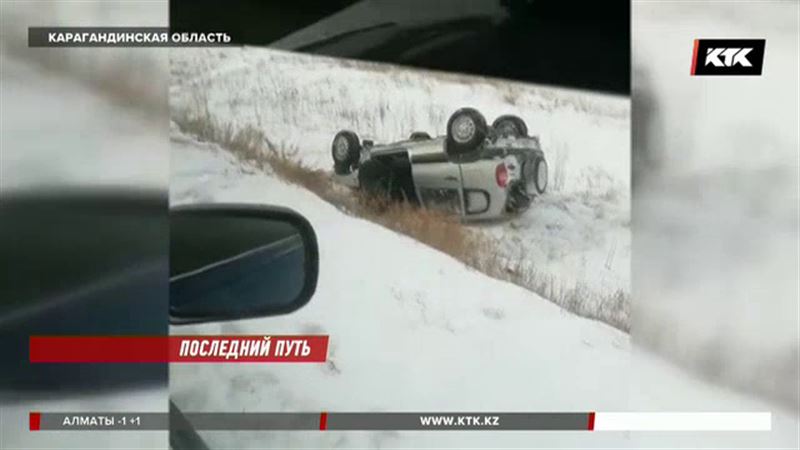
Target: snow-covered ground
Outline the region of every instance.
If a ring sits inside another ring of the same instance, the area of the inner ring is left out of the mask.
[[[553,278],[560,287],[584,286],[601,296],[630,291],[630,131],[628,98],[490,79],[400,68],[394,66],[291,53],[269,49],[249,48],[241,49],[182,49],[171,53],[171,105],[173,114],[189,111],[207,113],[218,123],[236,128],[255,126],[278,148],[297,150],[305,162],[314,168],[331,169],[330,142],[339,129],[354,129],[361,137],[383,142],[407,138],[414,130],[443,135],[448,116],[462,106],[476,106],[490,121],[502,114],[517,114],[526,121],[532,133],[540,136],[551,170],[551,193],[518,218],[506,222],[476,225],[501,240],[497,250],[515,261],[523,259],[538,272]]]
[[[203,202],[252,202],[289,206],[307,217],[317,232],[320,248],[320,276],[316,294],[306,307],[288,316],[176,327],[171,331],[182,334],[330,334],[329,362],[322,364],[276,365],[246,364],[211,364],[171,365],[170,392],[177,405],[187,411],[569,411],[625,411],[632,400],[643,410],[769,411],[768,405],[707,385],[655,360],[641,373],[631,372],[631,344],[627,335],[604,324],[574,316],[529,291],[478,273],[451,257],[373,223],[346,214],[304,189],[245,165],[214,144],[199,143],[173,130],[171,204]],[[682,445],[728,447],[777,446],[791,444],[797,418],[773,415],[774,433],[722,433],[655,435],[660,440],[644,440],[649,434],[609,433],[459,432],[202,432],[214,448],[377,447],[604,447]],[[668,392],[653,390],[654,385],[665,386]]]
[[[167,128],[136,110],[124,107],[77,81],[52,72],[43,71],[35,65],[3,55],[2,70],[3,132],[0,138],[2,149],[2,163],[0,167],[0,190],[7,192],[31,189],[75,187],[124,187],[136,189],[165,189],[169,178],[166,138]]]

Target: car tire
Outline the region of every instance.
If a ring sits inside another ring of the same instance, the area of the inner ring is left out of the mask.
[[[543,156],[539,155],[535,155],[532,159],[528,160],[523,166],[523,178],[525,182],[525,188],[529,195],[540,195],[545,193],[546,191],[548,180],[548,168],[547,163]]]
[[[485,140],[488,133],[488,127],[482,114],[473,108],[461,108],[452,114],[447,124],[447,133],[445,151],[449,157],[459,159],[478,150]]]
[[[498,137],[508,137],[519,138],[528,136],[528,129],[526,124],[520,117],[513,115],[504,115],[499,117],[493,122],[492,127],[493,130]]]
[[[351,173],[353,168],[360,161],[361,148],[360,141],[355,132],[344,130],[336,134],[331,145],[331,152],[334,163],[334,169],[336,174],[343,175]]]

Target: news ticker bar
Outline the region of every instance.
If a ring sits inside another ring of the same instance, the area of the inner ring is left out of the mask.
[[[250,431],[279,430],[402,431],[407,430],[564,431],[771,431],[771,413],[767,412],[577,412],[533,413],[455,412],[388,412],[256,413],[183,413],[179,420],[170,420],[170,413],[108,413],[30,412],[30,430],[71,430],[78,431],[97,430],[142,431],[194,429],[199,430],[231,430]]]

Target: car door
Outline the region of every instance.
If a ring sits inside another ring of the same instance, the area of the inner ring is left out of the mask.
[[[409,155],[411,163],[413,177],[418,196],[422,205],[428,208],[443,210],[450,213],[461,214],[464,209],[463,180],[460,164],[450,161],[444,151],[444,138],[437,138],[412,144],[409,148]]]

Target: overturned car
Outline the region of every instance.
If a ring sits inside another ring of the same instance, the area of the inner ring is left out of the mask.
[[[517,116],[505,115],[496,119],[490,128],[481,113],[472,108],[462,108],[453,113],[448,121],[445,136],[431,138],[427,133],[415,132],[406,140],[389,144],[376,144],[368,140],[360,141],[356,133],[346,130],[338,132],[331,143],[335,177],[341,182],[360,189],[372,195],[445,210],[461,215],[465,219],[492,219],[526,210],[536,196],[544,194],[547,186],[548,167],[537,136],[529,136],[525,122]]]

